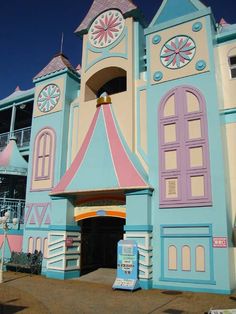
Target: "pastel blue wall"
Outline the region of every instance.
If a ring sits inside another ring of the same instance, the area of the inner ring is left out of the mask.
[[[229,237],[229,246],[232,247],[230,232],[228,228],[228,212],[225,187],[225,171],[222,141],[221,126],[219,112],[219,106],[215,73],[211,17],[205,17],[207,28],[209,48],[210,71],[208,72],[171,81],[155,85],[151,85],[151,75],[149,63],[148,64],[148,84],[147,88],[148,102],[148,133],[149,169],[152,169],[149,173],[150,184],[155,188],[152,200],[153,245],[153,285],[156,287],[170,287],[169,283],[161,280],[163,271],[162,267],[167,266],[167,262],[164,258],[164,253],[163,239],[160,234],[161,226],[165,225],[176,226],[184,225],[186,226],[206,224],[212,227],[212,237],[216,236]],[[210,163],[212,198],[213,205],[209,207],[169,208],[163,209],[159,208],[159,173],[158,146],[159,142],[158,133],[158,109],[160,104],[160,100],[165,95],[173,88],[182,85],[188,85],[197,88],[204,95],[206,102],[209,141]],[[213,284],[194,284],[194,279],[186,283],[182,284],[180,279],[171,281],[171,286],[180,288],[180,286],[191,289],[216,290],[224,292],[229,292],[233,287],[230,278],[234,281],[234,271],[228,272],[228,268],[230,264],[228,249],[212,249],[212,238],[210,238],[208,243],[209,251],[213,255],[211,266],[213,275],[210,280]],[[186,239],[186,244],[192,246],[200,242],[200,236],[195,238],[191,237]],[[148,45],[149,36],[147,36],[147,61],[150,57],[150,48]],[[182,278],[186,275],[177,274],[177,278]],[[221,265],[227,265],[223,271]],[[181,242],[180,239],[176,239],[176,243]]]

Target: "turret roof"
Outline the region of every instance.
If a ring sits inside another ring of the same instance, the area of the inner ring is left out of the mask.
[[[12,137],[9,142],[5,149],[1,152],[0,153],[0,173],[3,174],[13,175],[26,176],[27,174],[28,163],[25,160],[20,153],[18,148],[16,144],[16,138]]]
[[[153,26],[162,23],[168,22],[172,20],[198,11],[205,10],[207,7],[199,0],[163,0],[161,5],[159,9],[149,26]]]
[[[18,99],[20,98],[24,98],[28,96],[33,96],[34,92],[34,88],[27,90],[20,90],[19,86],[17,86],[14,92],[8,96],[1,100],[0,101],[0,105],[10,102],[14,102],[13,101]]]
[[[69,61],[67,57],[63,54],[62,53],[58,53],[53,57],[46,67],[45,67],[34,77],[34,81],[35,80],[50,74],[55,73],[62,70],[67,69],[71,70],[72,72],[77,73],[76,71]]]
[[[93,21],[98,15],[106,10],[111,9],[117,8],[121,11],[123,15],[126,15],[137,10],[137,6],[134,4],[132,0],[94,0],[91,7],[90,7],[89,11],[84,19],[78,27],[75,32],[78,33],[86,33],[90,25]]]

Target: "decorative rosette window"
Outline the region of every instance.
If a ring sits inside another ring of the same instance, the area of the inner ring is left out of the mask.
[[[104,12],[97,17],[92,24],[89,30],[89,40],[92,45],[97,48],[102,48],[106,47],[110,45],[118,39],[122,33],[125,25],[125,21],[120,11],[116,10],[109,10],[105,12]]]
[[[196,48],[196,46],[194,42],[190,37],[186,36],[177,36],[173,38],[166,42],[162,48],[160,56],[162,64],[167,68],[172,69],[178,69],[183,67],[187,65],[193,58],[195,54]]]
[[[59,87],[55,84],[49,84],[41,90],[38,97],[37,102],[38,109],[42,112],[48,112],[55,108],[59,101],[60,97],[60,91]]]

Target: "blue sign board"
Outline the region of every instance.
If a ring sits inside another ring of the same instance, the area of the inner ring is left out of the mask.
[[[140,287],[138,279],[138,247],[136,242],[131,240],[121,240],[118,242],[117,267],[117,276],[115,281],[113,285],[113,289],[118,289],[131,290],[131,291],[139,289]]]

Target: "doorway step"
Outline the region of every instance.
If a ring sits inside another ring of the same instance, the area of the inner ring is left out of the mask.
[[[75,279],[77,280],[87,282],[104,284],[112,286],[115,280],[116,276],[116,269],[106,268],[100,268],[95,271],[89,273],[78,278]]]

